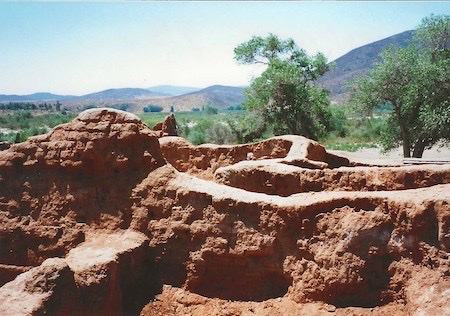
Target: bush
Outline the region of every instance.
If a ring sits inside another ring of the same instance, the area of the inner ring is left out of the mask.
[[[197,145],[202,144],[207,142],[206,130],[212,126],[213,125],[213,121],[209,119],[205,118],[201,118],[203,119],[199,119],[196,123],[189,123],[193,125],[190,129],[188,124],[182,124],[188,128],[188,133],[187,138],[192,144]],[[185,129],[183,126],[181,129],[183,132]]]
[[[246,115],[242,116],[234,116],[227,119],[227,123],[234,137],[238,143],[247,143],[259,140],[273,136],[273,132],[267,129],[264,119],[262,118],[254,112],[246,112]]]
[[[243,107],[239,104],[240,105],[226,107],[228,108],[225,110],[232,111],[239,111],[243,110]]]
[[[348,112],[346,108],[342,106],[333,106],[331,107],[330,108],[331,112],[330,129],[331,133],[339,137],[345,137],[348,135],[349,131],[349,125],[347,112],[348,114]]]
[[[228,124],[221,122],[217,122],[211,126],[206,130],[207,140],[210,143],[218,144],[220,145],[225,144],[229,144],[235,141],[234,140],[234,139],[231,129],[228,125]]]
[[[116,104],[108,106],[109,107],[115,109],[121,110],[123,111],[127,111],[129,107],[129,104],[125,103],[121,103],[123,104]]]
[[[198,129],[194,129],[189,133],[188,140],[190,142],[194,145],[198,145],[206,143],[206,137],[204,131]]]
[[[0,131],[0,142],[6,141],[7,142],[13,143],[15,139],[16,133],[1,133]]]
[[[162,106],[150,104],[150,105],[147,106],[143,108],[144,112],[150,112],[154,113],[156,112],[160,112],[164,109],[163,108]]]
[[[206,114],[211,115],[219,114],[218,113],[218,109],[210,105],[207,105],[205,109]]]
[[[96,105],[92,104],[86,104],[88,105],[83,105],[82,110],[82,111],[94,108],[96,108]]]
[[[354,122],[357,124],[352,130],[351,136],[356,139],[369,141],[374,140],[379,140],[382,135],[383,126],[386,124],[386,117],[379,117],[377,118],[366,118],[362,120]]]
[[[362,148],[371,148],[378,147],[381,141],[384,136],[382,132],[387,120],[387,116],[386,115],[379,117],[367,117],[353,111],[348,106],[341,106],[337,107],[332,107],[331,132],[320,140],[328,149],[351,151],[356,151]]]

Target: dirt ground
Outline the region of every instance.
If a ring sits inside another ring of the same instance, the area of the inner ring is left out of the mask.
[[[331,150],[329,152],[355,160],[365,160],[370,161],[370,160],[390,162],[393,163],[401,163],[403,158],[402,152],[402,148],[399,147],[384,154],[380,148],[364,148],[354,152]],[[440,144],[434,146],[431,149],[425,150],[422,158],[427,159],[446,159],[450,160],[450,144]]]

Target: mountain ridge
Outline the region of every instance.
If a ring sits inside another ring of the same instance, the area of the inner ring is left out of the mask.
[[[408,30],[391,36],[359,47],[352,50],[333,61],[335,64],[335,68],[329,71],[316,81],[318,84],[329,91],[332,101],[337,102],[343,101],[347,98],[349,90],[346,86],[346,82],[350,81],[359,76],[365,75],[373,67],[376,62],[380,60],[379,54],[383,51],[382,50],[390,45],[395,45],[400,47],[404,47],[411,43],[414,34],[414,30]]]

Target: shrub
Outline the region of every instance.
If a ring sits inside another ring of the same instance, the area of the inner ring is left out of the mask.
[[[217,108],[210,105],[207,105],[205,109],[206,114],[213,115],[218,114],[218,110]]]
[[[261,116],[254,112],[246,112],[246,115],[240,116],[234,116],[227,119],[227,123],[234,137],[238,143],[246,143],[256,141],[264,138],[273,136],[272,131],[267,129],[267,125]]]
[[[194,126],[193,124],[193,127],[189,129],[188,134],[189,134],[187,138],[192,144],[197,145],[202,144],[207,142],[206,130],[210,128],[213,124],[213,121],[209,119],[203,118],[199,120],[198,120]]]
[[[123,104],[115,104],[108,106],[108,107],[124,111],[127,111],[129,107],[129,104],[125,103],[121,103]]]
[[[190,132],[188,137],[188,141],[195,145],[198,145],[206,143],[206,137],[204,131],[198,130],[199,129],[195,129]]]
[[[211,126],[206,130],[207,140],[210,143],[218,144],[220,145],[225,144],[229,144],[235,141],[234,140],[234,139],[231,129],[228,125],[228,124],[221,122],[217,122]]]
[[[330,131],[335,135],[339,137],[346,137],[349,132],[347,113],[348,113],[346,108],[342,106],[332,106],[331,108],[330,106],[331,114],[330,127]]]
[[[225,110],[232,111],[239,111],[243,110],[243,108],[239,103],[238,105],[226,107],[228,108]]]
[[[92,104],[85,104],[87,105],[83,105],[82,110],[82,111],[94,108],[96,108],[96,105]]]
[[[158,105],[151,104],[143,108],[144,112],[150,112],[154,113],[157,112],[161,112],[163,109],[163,107]]]

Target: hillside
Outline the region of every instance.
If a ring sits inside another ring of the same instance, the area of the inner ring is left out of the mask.
[[[76,96],[68,95],[58,95],[50,93],[45,92],[41,92],[39,93],[35,93],[27,95],[9,95],[1,94],[0,97],[0,102],[21,102],[42,101],[40,102],[47,101],[58,101],[69,100],[77,98]]]
[[[54,101],[87,101],[91,102],[108,101],[112,101],[133,100],[137,99],[159,97],[164,96],[168,96],[169,94],[161,92],[156,92],[145,89],[137,88],[122,88],[118,89],[109,89],[79,96],[69,95],[59,95],[46,92],[40,92],[27,95],[6,95],[4,94],[0,95],[0,102],[31,102]]]
[[[172,105],[176,111],[190,111],[194,108],[200,108],[211,105],[220,109],[224,109],[230,106],[234,106],[242,103],[246,99],[243,95],[243,88],[237,87],[214,85],[198,91],[178,96],[164,98],[160,98],[151,100],[152,104],[163,106],[164,111],[169,111]]]
[[[163,93],[155,92],[146,89],[136,88],[122,88],[120,89],[109,89],[102,91],[94,93],[88,94],[78,97],[78,99],[87,100],[99,101],[116,100],[128,100],[148,98],[148,97],[163,96],[168,95]]]
[[[143,108],[150,104],[161,105],[167,113],[173,105],[175,111],[190,111],[194,108],[200,108],[210,105],[222,109],[240,104],[245,100],[243,93],[243,88],[237,87],[215,85],[196,91],[197,88],[174,86],[158,86],[152,87],[155,91],[146,89],[134,88],[109,89],[93,93],[80,96],[62,96],[49,93],[36,93],[28,95],[0,95],[0,102],[29,102],[52,101],[62,101],[65,108],[81,110],[84,106],[93,104],[99,107],[104,106],[113,106],[119,103],[125,103],[129,105],[128,111],[135,112],[143,112]],[[190,93],[176,95],[187,91]]]
[[[400,47],[405,47],[411,42],[414,32],[410,30],[357,48],[351,51],[334,61],[335,65],[335,68],[327,73],[317,81],[320,85],[329,90],[332,101],[337,102],[344,100],[347,96],[348,90],[345,83],[359,76],[366,74],[371,67],[379,60],[379,55],[383,49],[390,45],[396,45]]]
[[[185,94],[195,92],[200,90],[200,88],[191,87],[183,86],[163,85],[159,85],[157,86],[153,86],[148,88],[148,91],[149,90],[156,93],[161,93],[161,95],[165,95],[176,96]]]

